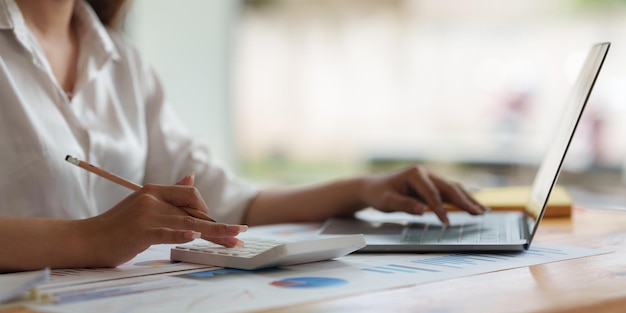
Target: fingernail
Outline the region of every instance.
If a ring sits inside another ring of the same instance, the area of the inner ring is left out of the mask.
[[[232,225],[232,224],[227,226],[228,232],[231,234],[229,235],[235,236],[240,233],[245,233],[248,229],[248,225]]]
[[[240,233],[245,232],[248,230],[248,226],[246,225],[231,225],[233,224],[229,225],[228,226],[229,231],[235,233],[235,232]]]
[[[238,239],[237,243],[236,243],[235,247],[240,248],[244,247],[245,246],[245,242],[241,240]]]
[[[191,231],[187,231],[184,233],[184,237],[187,239],[192,240],[197,239],[201,237],[201,233],[199,232]]]
[[[183,178],[186,179],[190,179],[195,177],[195,173],[193,170],[192,172],[188,174]]]

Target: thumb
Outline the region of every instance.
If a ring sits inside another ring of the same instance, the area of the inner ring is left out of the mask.
[[[193,186],[195,182],[195,172],[191,172],[176,183],[176,185],[182,185]]]
[[[216,222],[206,214],[209,211],[206,209],[193,208],[179,207],[188,214],[194,217],[206,220],[213,222]],[[192,172],[185,176],[180,180],[175,185],[189,186],[193,186],[195,182],[195,172]]]

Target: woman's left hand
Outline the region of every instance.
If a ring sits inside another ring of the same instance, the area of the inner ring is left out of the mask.
[[[401,211],[413,214],[423,214],[429,207],[445,225],[450,224],[444,207],[444,203],[450,204],[473,215],[482,214],[490,209],[478,203],[459,183],[449,181],[432,173],[423,167],[414,165],[401,170],[365,177],[362,195],[365,204],[384,212]]]

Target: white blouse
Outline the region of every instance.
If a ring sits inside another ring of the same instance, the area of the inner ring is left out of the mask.
[[[152,183],[173,184],[193,170],[196,174],[196,186],[201,192],[211,211],[210,215],[219,222],[241,223],[245,209],[258,190],[251,185],[238,179],[221,163],[213,158],[207,148],[194,141],[166,102],[163,90],[155,74],[138,53],[118,34],[103,27],[87,3],[78,0],[74,11],[79,39],[79,70],[73,95],[70,99],[57,82],[43,51],[26,25],[18,7],[13,0],[0,0],[0,215],[28,217],[85,218],[102,213],[130,194],[129,190],[66,162],[66,155],[72,155],[140,184]]]

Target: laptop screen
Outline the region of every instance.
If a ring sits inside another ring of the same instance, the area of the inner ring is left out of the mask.
[[[600,43],[594,45],[588,55],[584,63],[565,108],[564,114],[557,130],[556,135],[548,149],[539,167],[533,183],[529,201],[526,206],[526,213],[530,216],[529,223],[530,236],[529,243],[531,242],[537,229],[537,225],[543,216],[550,193],[558,178],[562,165],[576,129],[608,51],[611,43]]]

